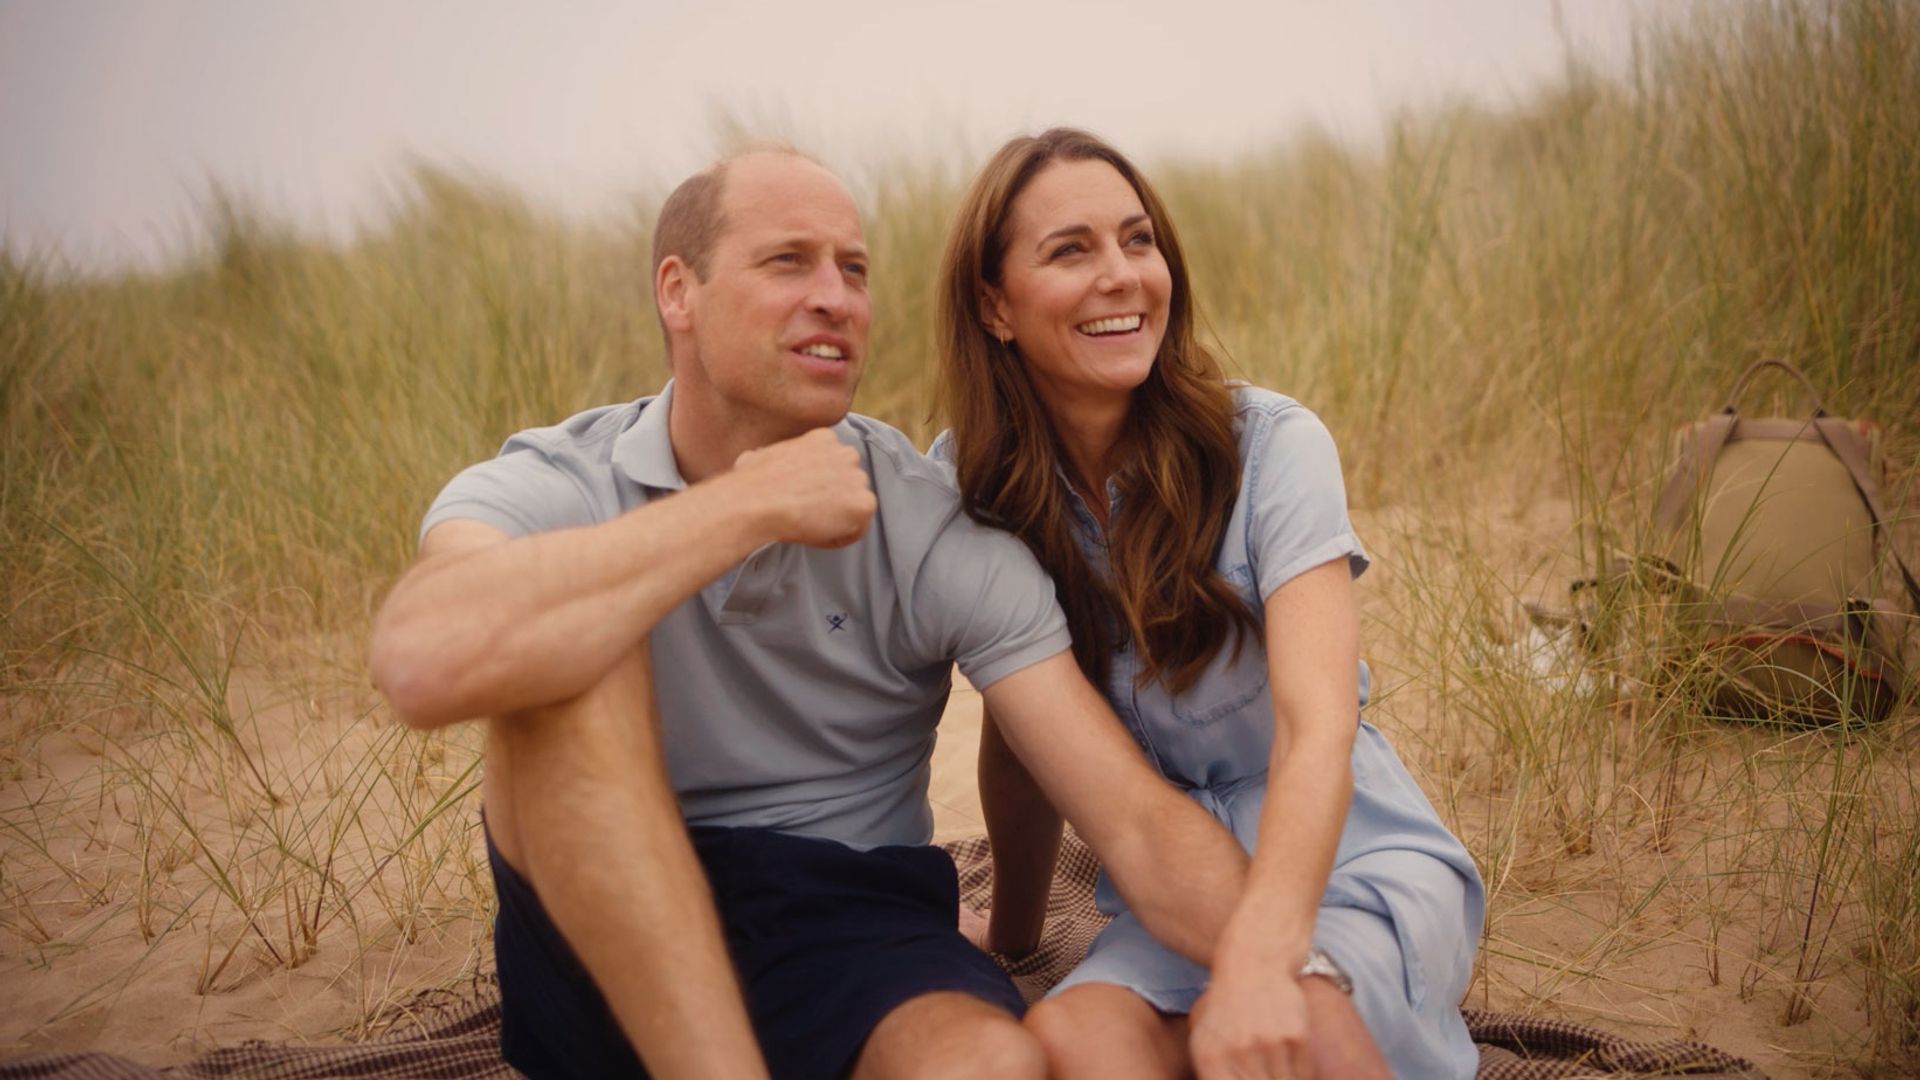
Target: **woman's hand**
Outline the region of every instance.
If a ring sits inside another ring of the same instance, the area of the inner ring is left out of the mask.
[[[1189,1048],[1199,1080],[1240,1080],[1244,1078],[1303,1080],[1316,1076],[1306,1048],[1310,1030],[1308,1001],[1292,968],[1280,963],[1245,963],[1217,963],[1209,987],[1192,1009]]]

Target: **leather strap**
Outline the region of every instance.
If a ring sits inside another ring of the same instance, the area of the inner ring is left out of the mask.
[[[1920,584],[1900,556],[1894,520],[1885,507],[1858,437],[1842,419],[1817,415],[1811,422],[1827,445],[1846,468],[1859,494],[1867,506],[1875,526],[1882,532],[1886,548],[1900,574],[1916,613],[1920,613]]]
[[[1731,436],[1738,418],[1730,404],[1724,411],[1708,418],[1697,425],[1691,439],[1681,448],[1680,461],[1661,492],[1654,509],[1654,526],[1658,533],[1671,536],[1679,533],[1694,497],[1709,475],[1719,454]]]
[[[1742,424],[1738,417],[1738,399],[1757,375],[1770,368],[1782,370],[1798,381],[1814,406],[1809,426],[1844,465],[1867,507],[1900,576],[1915,612],[1920,614],[1920,582],[1900,555],[1894,518],[1887,512],[1859,438],[1844,420],[1830,415],[1813,384],[1799,368],[1783,360],[1768,357],[1751,364],[1737,379],[1722,410],[1698,424],[1693,437],[1682,449],[1680,462],[1662,490],[1654,509],[1655,531],[1666,536],[1679,535],[1692,502],[1711,471],[1718,456]],[[1751,435],[1764,438],[1798,437],[1783,435],[1777,422],[1758,421],[1769,426],[1752,430]]]
[[[1774,358],[1767,358],[1756,362],[1743,372],[1735,382],[1723,411],[1729,414],[1736,413],[1739,398],[1752,380],[1762,371],[1768,368],[1776,368],[1794,377],[1802,386],[1813,405],[1812,415],[1816,417],[1828,416],[1828,412],[1812,382],[1800,369],[1785,360]]]

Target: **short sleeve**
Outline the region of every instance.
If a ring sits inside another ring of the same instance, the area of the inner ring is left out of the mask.
[[[1370,561],[1350,522],[1337,448],[1327,427],[1309,409],[1290,403],[1269,413],[1254,412],[1247,422],[1264,425],[1249,444],[1244,483],[1250,498],[1249,541],[1262,600],[1300,573],[1342,556],[1347,557],[1351,574],[1358,578]]]
[[[591,524],[596,520],[591,503],[573,476],[536,447],[513,448],[511,444],[499,457],[470,466],[455,476],[438,495],[427,513],[420,530],[421,539],[436,525],[451,519],[476,519],[517,537],[555,529]]]
[[[1012,535],[956,516],[935,540],[917,578],[913,602],[919,627],[943,654],[952,657],[971,684],[981,690],[1002,678],[1071,648],[1066,620],[1055,599],[1053,582],[1026,547]]]

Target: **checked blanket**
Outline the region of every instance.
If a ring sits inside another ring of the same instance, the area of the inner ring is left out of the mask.
[[[0,1063],[0,1080],[322,1080],[332,1078],[438,1078],[442,1080],[489,1080],[519,1076],[498,1056],[499,1004],[497,994],[483,983],[470,997],[437,993],[420,998],[413,1020],[372,1041],[354,1044],[306,1045],[253,1041],[213,1052],[182,1065],[156,1070],[104,1052],[46,1054]],[[1632,1041],[1586,1025],[1566,1021],[1467,1009],[1463,1013],[1480,1051],[1479,1080],[1568,1080],[1572,1078],[1666,1076],[1765,1080],[1752,1063],[1701,1043],[1683,1040]],[[1038,998],[1077,962],[1106,921],[1093,904],[1093,884],[1098,867],[1090,851],[1068,831],[1048,906],[1048,919],[1041,947],[1029,957],[1001,961],[1028,1000]],[[989,895],[991,868],[984,836],[946,844],[958,870],[963,902],[983,908]]]
[[[1763,1080],[1764,1074],[1748,1061],[1699,1042],[1685,1040],[1631,1041],[1587,1025],[1547,1018],[1465,1009],[1463,1015],[1480,1052],[1478,1080],[1561,1080],[1565,1078],[1659,1076],[1717,1077]],[[1099,865],[1090,850],[1068,828],[1055,872],[1042,942],[1034,954],[1015,960],[999,959],[1029,1002],[1038,998],[1073,969],[1108,920],[1096,908],[1092,892]],[[946,844],[958,870],[963,903],[986,909],[991,893],[991,867],[986,837],[974,837]]]

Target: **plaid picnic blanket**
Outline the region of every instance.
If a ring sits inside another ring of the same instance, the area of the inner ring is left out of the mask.
[[[327,1078],[438,1078],[442,1080],[489,1080],[519,1076],[499,1056],[499,999],[483,980],[471,995],[428,994],[419,999],[412,1020],[369,1042],[334,1045],[301,1045],[255,1041],[222,1049],[181,1065],[157,1070],[104,1052],[46,1054],[0,1063],[0,1080],[323,1080]],[[1627,1040],[1590,1026],[1561,1020],[1467,1009],[1463,1014],[1480,1051],[1479,1080],[1569,1080],[1573,1078],[1659,1076],[1766,1080],[1750,1062],[1701,1043],[1677,1039],[1653,1042]],[[1048,904],[1048,919],[1041,947],[1028,957],[1001,961],[1025,997],[1035,1000],[1069,971],[1107,921],[1093,905],[1093,884],[1098,867],[1089,849],[1068,831]],[[964,902],[983,908],[990,893],[990,861],[984,836],[945,844],[956,862]]]
[[[1750,1062],[1699,1042],[1678,1039],[1653,1042],[1630,1041],[1590,1026],[1557,1019],[1465,1009],[1463,1015],[1480,1052],[1478,1080],[1542,1080],[1618,1076],[1664,1076],[1717,1077],[1764,1080],[1764,1074]],[[1067,829],[1047,906],[1047,919],[1041,945],[1033,954],[1013,961],[999,958],[1027,1000],[1036,1000],[1070,971],[1108,920],[1094,905],[1093,889],[1099,866],[1090,849]],[[978,836],[945,845],[958,868],[963,902],[984,910],[990,898],[991,868],[987,838]]]

